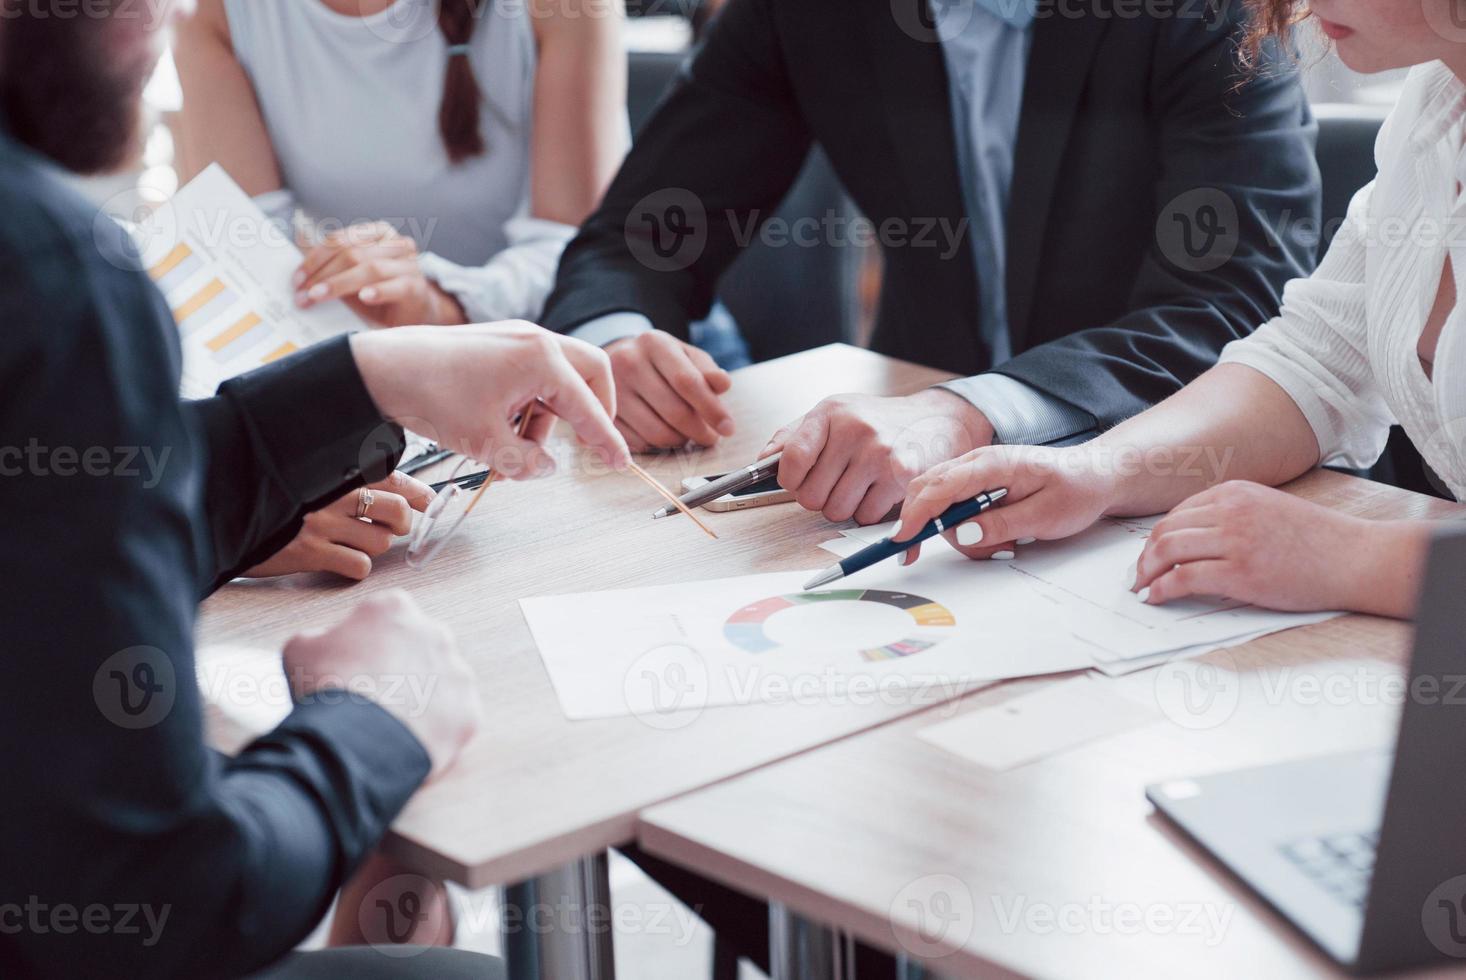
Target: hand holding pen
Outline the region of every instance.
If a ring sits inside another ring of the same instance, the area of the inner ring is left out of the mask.
[[[949,521],[944,533],[953,547],[971,559],[1012,558],[1017,547],[1039,540],[1059,540],[1084,530],[1106,513],[1113,499],[1109,487],[1117,478],[1088,458],[1086,447],[1063,448],[1000,445],[980,448],[954,460],[937,465],[911,482],[900,515],[900,526],[891,537],[899,543],[912,543],[918,529],[956,503],[972,499],[989,488],[1003,487],[1007,492],[1002,505],[969,518],[954,528]],[[908,554],[905,564],[915,561],[920,553],[919,542]]]

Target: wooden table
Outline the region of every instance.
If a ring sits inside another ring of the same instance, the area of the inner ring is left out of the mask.
[[[1143,787],[1166,779],[1390,743],[1397,712],[1378,691],[1377,678],[1401,671],[1411,631],[1405,623],[1352,616],[1271,636],[1208,656],[1225,678],[1223,710],[1192,718],[1172,711],[1150,725],[1001,773],[990,772],[917,739],[919,729],[962,712],[994,705],[1052,679],[1011,681],[646,811],[639,834],[644,849],[747,892],[768,897],[800,916],[926,964],[944,976],[989,977],[1009,972],[1038,976],[1335,976],[1332,965],[1249,891],[1151,810]],[[1461,518],[1466,508],[1332,473],[1316,471],[1290,487],[1302,495],[1368,517]],[[1129,683],[1151,683],[1158,702],[1175,704],[1167,680],[1125,679]],[[1325,696],[1311,685],[1324,677],[1352,677]],[[1157,924],[1171,914],[1171,926],[1135,929],[1128,921],[1137,912]],[[1181,929],[1180,918],[1195,914],[1193,929]],[[1207,931],[1206,915],[1226,924]]]
[[[569,465],[560,476],[534,483],[498,483],[442,554],[420,572],[405,567],[400,547],[379,561],[371,577],[359,586],[311,576],[228,586],[202,606],[200,643],[277,647],[301,628],[333,622],[375,590],[404,587],[433,615],[452,627],[476,673],[486,724],[451,773],[418,794],[396,823],[385,848],[415,869],[475,887],[517,882],[634,839],[637,813],[649,806],[929,706],[936,692],[925,692],[912,703],[761,705],[709,709],[671,728],[630,717],[570,723],[562,713],[516,600],[520,597],[628,587],[761,572],[819,568],[833,559],[816,545],[836,535],[827,520],[792,506],[705,516],[721,539],[710,541],[685,519],[649,520],[661,501],[635,478]],[[808,410],[821,397],[840,392],[906,394],[947,378],[941,373],[839,344],[737,371],[728,401],[740,431],[714,451],[663,456],[646,464],[667,484],[747,464],[779,426]]]

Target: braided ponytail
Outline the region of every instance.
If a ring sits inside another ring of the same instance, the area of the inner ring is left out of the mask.
[[[472,37],[486,0],[439,0],[438,25],[450,49],[447,63],[443,95],[439,113],[439,125],[445,147],[452,163],[457,164],[484,153],[487,149],[480,125],[480,110],[483,97],[465,47]]]

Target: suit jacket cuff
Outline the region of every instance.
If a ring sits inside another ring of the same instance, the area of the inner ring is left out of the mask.
[[[231,765],[238,770],[292,768],[297,781],[311,788],[340,851],[337,856],[341,874],[346,875],[377,843],[431,771],[431,761],[424,747],[405,725],[384,708],[366,697],[340,689],[321,689],[303,699],[280,725],[248,747]]]
[[[1094,428],[1097,421],[1089,413],[1020,381],[998,374],[988,373],[939,385],[965,399],[985,415],[994,428],[996,442],[1007,444],[1040,445],[1066,439]]]
[[[235,405],[261,461],[296,506],[308,509],[315,503],[339,494],[345,486],[385,479],[406,449],[402,427],[384,421],[359,373],[346,336],[321,343],[295,355],[225,382],[218,393]]]

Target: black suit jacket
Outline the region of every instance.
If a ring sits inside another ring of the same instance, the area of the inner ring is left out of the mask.
[[[1136,5],[1045,0],[1035,21],[1015,156],[1006,244],[1009,327],[1014,357],[996,369],[1081,408],[1107,427],[1158,401],[1214,363],[1222,346],[1275,315],[1284,283],[1311,270],[1314,250],[1304,231],[1318,215],[1319,178],[1312,153],[1314,126],[1296,77],[1270,60],[1256,77],[1243,79],[1234,66],[1240,3],[1219,12],[1209,0],[1178,0],[1170,17]],[[566,252],[544,319],[562,332],[605,313],[633,309],[678,337],[707,310],[721,274],[735,258],[750,215],[767,218],[790,186],[814,141],[823,147],[855,203],[877,226],[893,218],[912,227],[933,219],[960,222],[965,215],[944,58],[922,0],[732,0],[645,128],[602,204]],[[977,289],[970,238],[952,253],[933,247],[886,247],[883,291],[872,346],[884,353],[969,375],[995,367],[979,333]],[[674,272],[639,262],[628,241],[647,235],[643,203],[672,187],[690,190],[706,209],[705,246],[694,263]],[[1190,243],[1199,250],[1209,242],[1203,228],[1223,231],[1197,262],[1178,249],[1184,221],[1200,221]],[[1232,256],[1211,269],[1207,258]]]
[[[411,733],[381,707],[337,691],[300,705],[279,728],[228,760],[205,748],[193,650],[196,603],[216,584],[271,553],[298,529],[303,512],[358,483],[387,474],[401,450],[401,432],[381,422],[343,338],[225,384],[217,397],[180,405],[178,333],[162,297],[138,266],[124,231],[68,189],[50,166],[11,141],[0,133],[0,493],[0,622],[7,638],[0,696],[0,744],[4,750],[0,817],[0,977],[197,977],[246,975],[288,952],[318,922],[345,876],[374,844],[429,770],[429,759]]]

